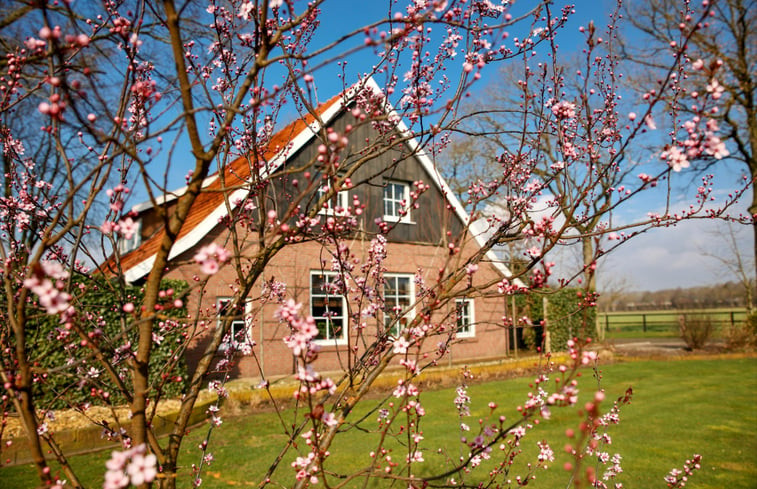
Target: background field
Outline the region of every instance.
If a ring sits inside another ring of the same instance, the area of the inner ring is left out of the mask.
[[[668,310],[642,311],[626,311],[620,312],[598,313],[598,323],[607,339],[641,337],[678,337],[679,316],[684,315],[688,318],[701,319],[711,319],[716,326],[716,336],[726,328],[743,322],[747,316],[745,308],[719,308],[717,309]]]

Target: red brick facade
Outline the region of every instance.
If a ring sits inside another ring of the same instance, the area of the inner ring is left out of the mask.
[[[267,304],[261,308],[255,303],[248,312],[247,335],[255,344],[254,355],[237,355],[232,373],[233,377],[259,377],[261,368],[266,376],[294,373],[294,358],[282,339],[290,333],[287,326],[275,318],[276,304]],[[500,356],[505,354],[507,343],[506,329],[503,328],[504,296],[496,294],[496,287],[489,287],[488,294],[471,292],[473,328],[470,335],[455,340],[444,357],[443,362],[460,361]],[[330,252],[318,243],[310,242],[286,247],[279,252],[266,269],[264,279],[273,278],[286,284],[286,297],[303,304],[303,313],[310,314],[310,272],[320,272],[322,260],[326,260],[327,264],[324,270],[328,271],[330,264]],[[449,258],[448,247],[387,242],[386,277],[395,274],[414,275],[419,269],[427,285],[434,285],[440,267],[456,265],[447,262]],[[201,310],[212,316],[212,308],[219,298],[232,296],[235,279],[233,267],[226,266],[208,280],[201,305],[199,290],[195,290],[188,301],[189,311]],[[347,364],[347,345],[319,341],[320,353],[313,366],[319,371],[343,370]],[[187,351],[190,368],[196,363],[216,324],[211,316],[206,322],[206,329]],[[490,264],[482,263],[472,279],[474,288],[500,281],[503,275]],[[169,271],[167,278],[183,279],[191,283],[198,272],[196,264],[191,263]],[[437,311],[431,322],[437,327],[441,323],[454,326],[454,301]],[[439,343],[447,338],[446,334],[427,338],[422,349],[422,358],[434,359]],[[382,316],[380,312],[376,317],[365,318],[364,337],[375,339]],[[370,242],[354,240],[350,244],[350,250],[360,259],[364,258]],[[462,259],[477,248],[476,242],[470,242],[455,261]],[[350,345],[357,343],[356,324],[349,320]],[[195,251],[190,250],[177,261],[189,260]],[[219,245],[224,244],[225,236],[221,235],[215,240]],[[362,353],[361,346],[357,353]]]

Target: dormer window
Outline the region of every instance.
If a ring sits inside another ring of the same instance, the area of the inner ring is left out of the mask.
[[[129,230],[129,233],[120,232],[117,244],[119,253],[123,255],[139,247],[141,243],[141,219],[137,219],[133,221],[132,229]],[[130,233],[130,236],[127,238]]]
[[[383,220],[389,222],[399,222],[408,223],[412,222],[410,214],[410,187],[408,183],[396,181],[386,181],[384,185],[383,197],[384,211]]]

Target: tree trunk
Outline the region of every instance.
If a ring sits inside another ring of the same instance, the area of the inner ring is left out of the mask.
[[[583,273],[586,288],[591,291],[596,291],[596,268],[593,243],[591,237],[584,237],[582,240]]]

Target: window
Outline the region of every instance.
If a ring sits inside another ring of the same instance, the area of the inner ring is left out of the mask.
[[[316,340],[326,341],[339,343],[346,342],[346,305],[344,297],[336,292],[335,282],[337,275],[333,273],[317,272],[312,272],[310,277],[311,283],[310,292],[311,315],[314,319],[319,332]]]
[[[230,329],[219,349],[226,350],[230,348],[238,349],[249,342],[247,335],[247,324],[244,318],[243,311],[231,311],[230,307],[233,301],[233,298],[217,298],[218,323],[218,327],[222,327],[222,323],[228,316],[232,318]]]
[[[349,195],[348,191],[338,191],[332,198],[327,201],[323,207],[319,210],[319,214],[332,215],[343,215],[349,204]],[[331,182],[330,180],[322,186],[318,188],[316,196],[317,200],[320,200],[331,188]]]
[[[384,185],[383,199],[384,205],[384,220],[394,222],[410,222],[410,204],[409,186],[407,183],[392,181],[387,181]]]
[[[386,330],[391,329],[391,335],[398,336],[414,317],[414,310],[410,308],[414,300],[414,293],[413,289],[414,283],[412,275],[392,275],[388,274],[384,276],[385,283],[384,288],[384,325]]]
[[[472,299],[455,299],[456,313],[457,337],[472,337],[475,335],[474,324],[474,304]]]
[[[117,242],[118,250],[120,254],[125,254],[137,248],[141,243],[141,219],[134,220],[134,226],[133,233],[130,239],[126,239],[124,236],[120,235]]]

